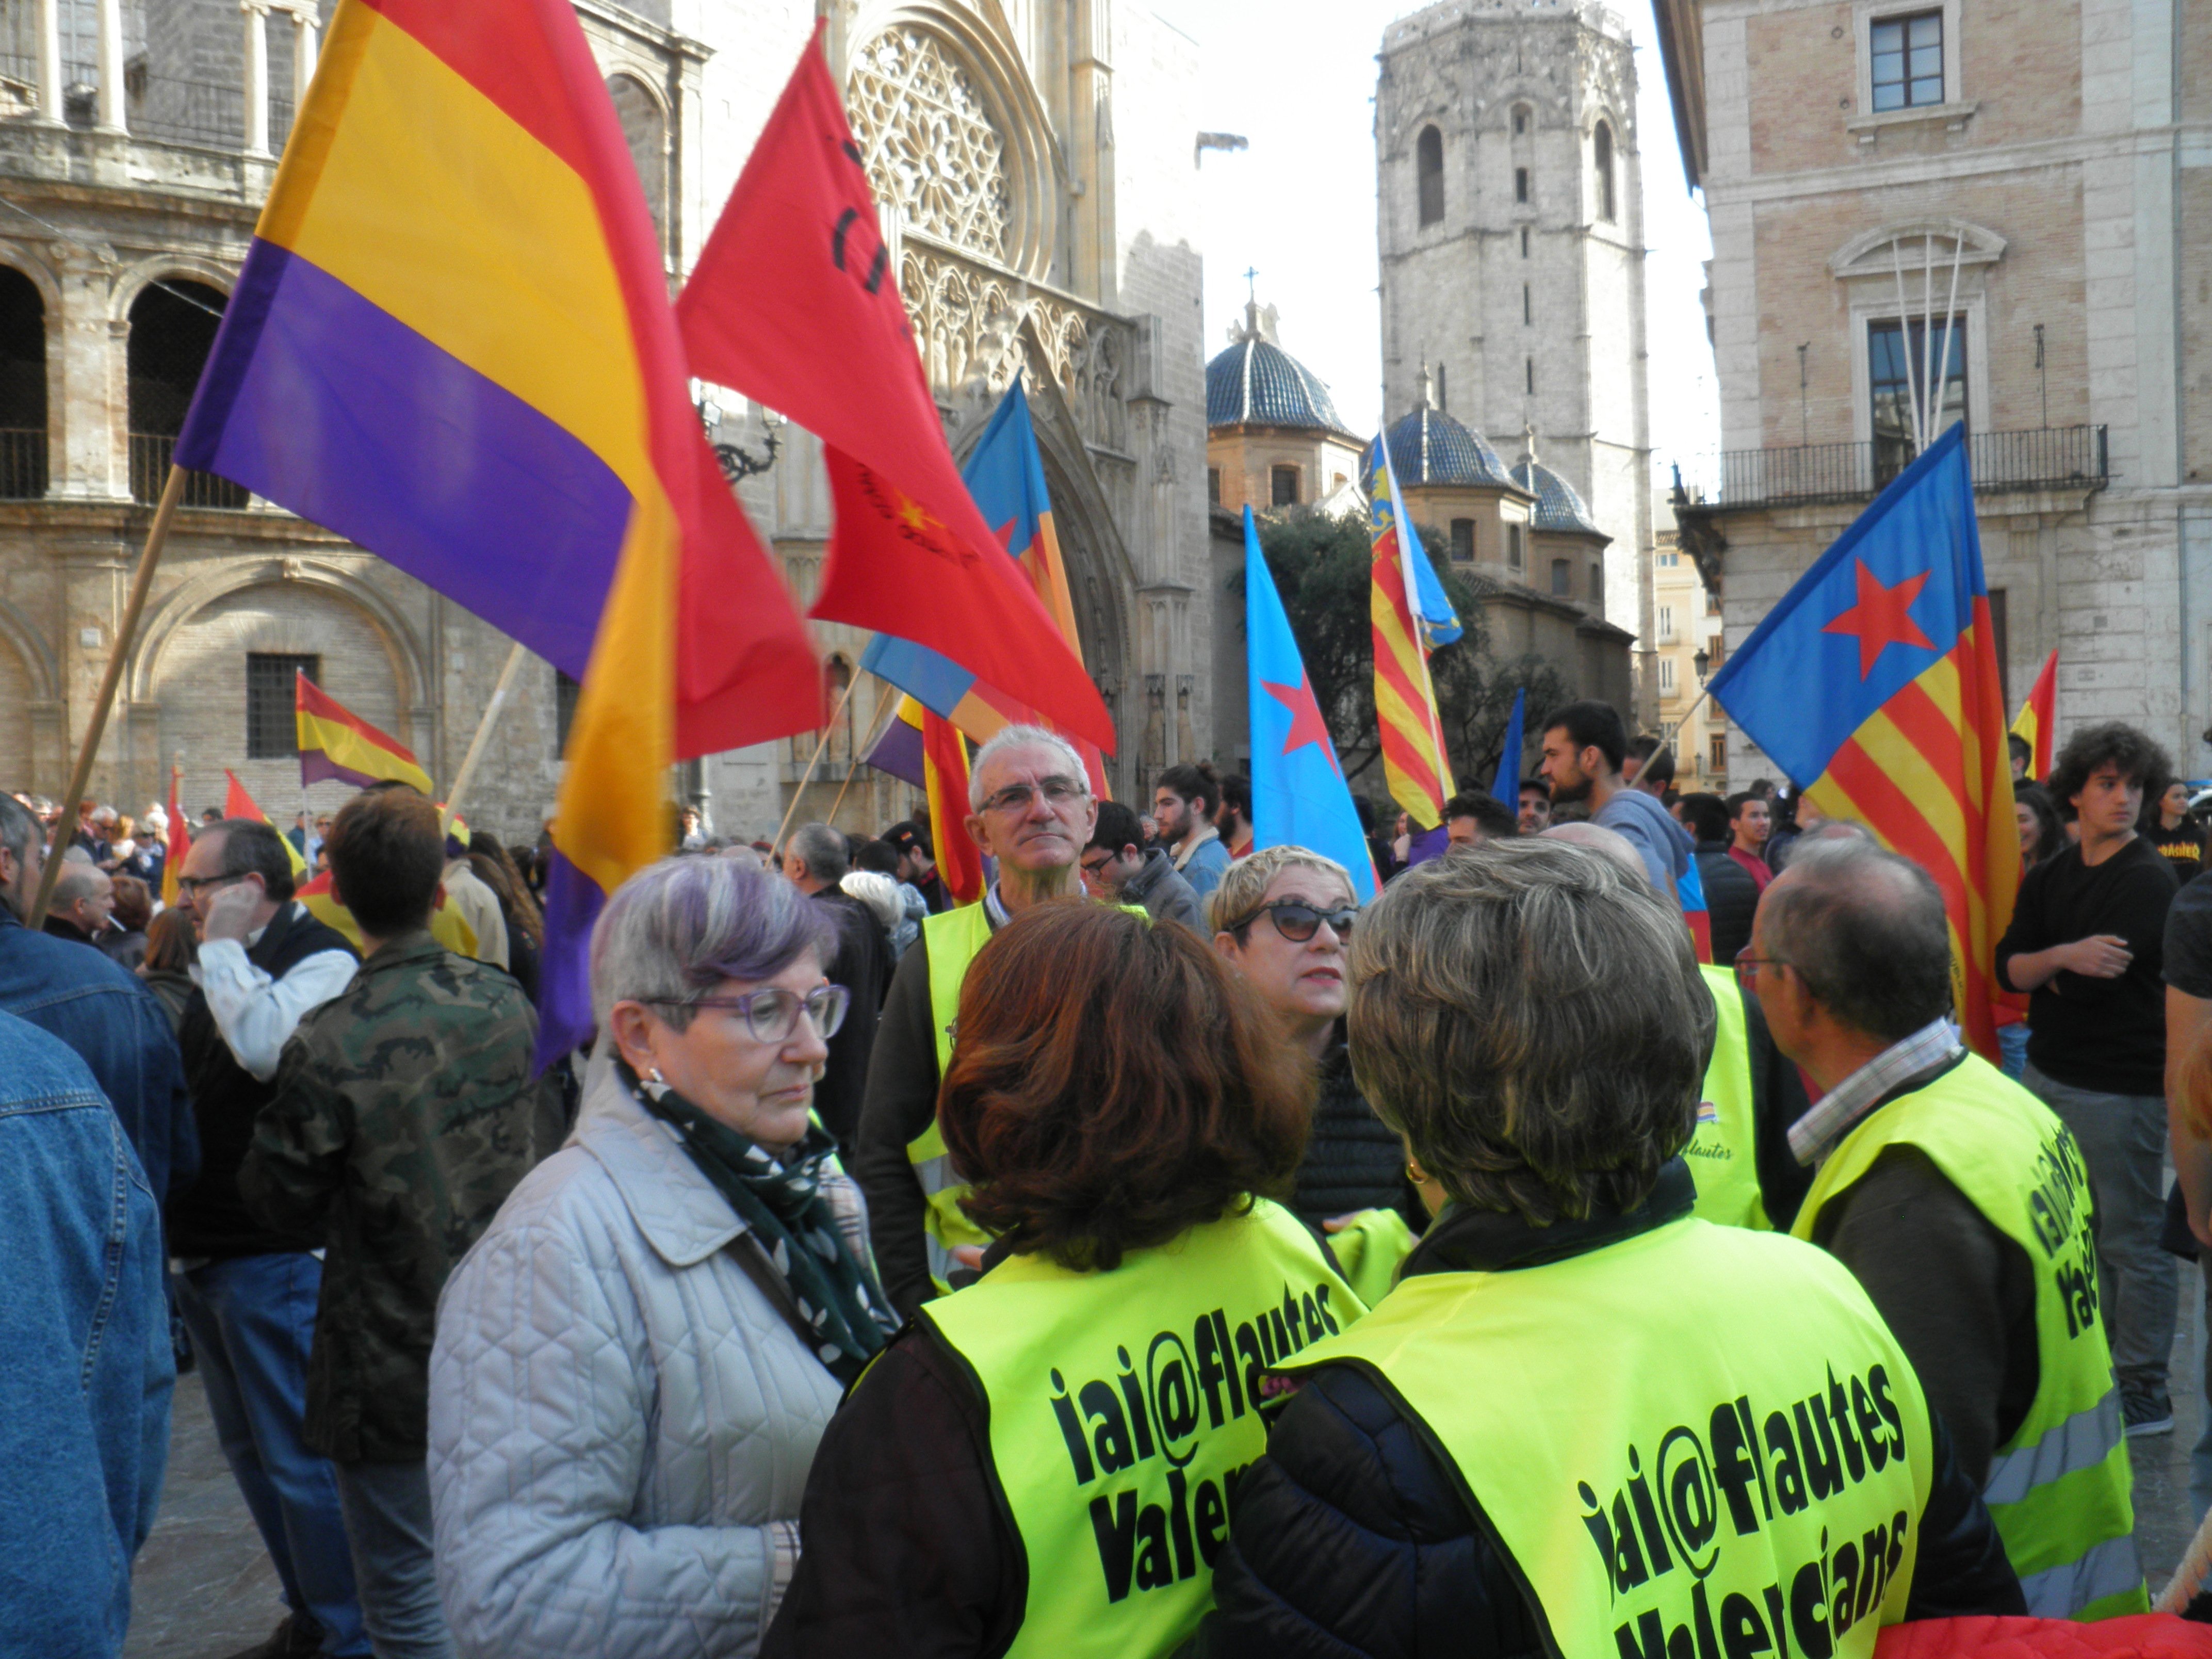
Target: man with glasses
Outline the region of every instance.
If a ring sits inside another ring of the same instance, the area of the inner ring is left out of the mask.
[[[1953,957],[1942,895],[1922,867],[1853,836],[1805,839],[1762,896],[1739,970],[1757,993],[1776,1044],[1826,1093],[1789,1128],[1789,1147],[1812,1180],[1790,1228],[1850,1267],[1907,1354],[1967,1474],[1979,1482],[2033,1615],[2096,1620],[2143,1609],[2145,1589],[2133,1543],[2130,1466],[2097,1273],[2090,1177],[2073,1132],[2034,1096],[1964,1048],[1950,1017]]]
[[[969,780],[971,812],[964,825],[981,852],[998,860],[998,877],[981,902],[928,917],[916,942],[901,958],[882,1012],[870,1067],[854,1167],[868,1200],[871,1232],[883,1286],[901,1315],[908,1316],[955,1273],[973,1273],[989,1240],[957,1209],[958,1185],[950,1171],[934,1121],[938,1085],[951,1054],[959,991],[969,964],[998,927],[1034,904],[1084,895],[1079,857],[1094,837],[1099,810],[1080,757],[1064,738],[1042,727],[1014,724],[995,733],[974,757]]]
[[[1174,867],[1165,850],[1147,847],[1135,811],[1121,802],[1099,802],[1097,827],[1081,860],[1085,888],[1094,899],[1142,907],[1155,923],[1164,920],[1178,921],[1197,932],[1202,927],[1199,902],[1190,885]]]
[[[290,860],[277,830],[263,821],[231,817],[202,830],[180,867],[176,908],[191,920],[199,940],[194,985],[179,1031],[204,1157],[199,1179],[169,1204],[169,1245],[179,1268],[173,1280],[223,1450],[277,1571],[290,1614],[254,1655],[368,1654],[333,1467],[305,1441],[308,1359],[322,1271],[320,1229],[270,1226],[245,1206],[237,1181],[260,1111],[274,1097],[280,1054],[305,1015],[344,992],[358,968],[351,945],[295,898]]]
[[[309,1239],[326,1248],[306,1384],[304,1443],[334,1464],[363,1619],[379,1659],[449,1659],[453,1652],[433,1570],[427,1458],[428,1370],[439,1296],[447,1276],[532,1165],[541,1121],[560,1125],[556,1088],[543,1090],[532,1073],[537,1023],[528,999],[509,975],[447,950],[428,931],[446,850],[436,806],[412,789],[359,794],[338,814],[329,841],[334,892],[362,931],[365,959],[342,994],[306,1015],[288,1045],[236,1177],[246,1209],[272,1232]]]

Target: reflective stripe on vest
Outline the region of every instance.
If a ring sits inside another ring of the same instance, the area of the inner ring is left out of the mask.
[[[1934,1468],[1929,1413],[1911,1364],[1854,1279],[1832,1259],[1788,1237],[1688,1218],[1565,1261],[1514,1270],[1413,1274],[1352,1330],[1300,1355],[1286,1370],[1351,1360],[1395,1393],[1487,1521],[1540,1611],[1559,1659],[1654,1659],[1726,1652],[1861,1659],[1873,1651],[1876,1628],[1903,1619]]]
[[[1771,1225],[1764,1209],[1755,1158],[1755,1109],[1746,1010],[1733,969],[1703,965],[1699,970],[1714,1000],[1716,1012],[1715,1044],[1705,1081],[1693,1135],[1682,1152],[1696,1185],[1695,1214],[1711,1222],[1765,1230]]]
[[[1164,1247],[1132,1252],[1111,1273],[1077,1273],[1036,1256],[1013,1256],[969,1288],[925,1304],[921,1315],[964,1361],[986,1402],[994,1474],[1019,1543],[1026,1574],[1023,1621],[1008,1653],[1018,1656],[1099,1653],[1135,1659],[1167,1653],[1189,1637],[1212,1604],[1211,1568],[1227,1534],[1231,1494],[1267,1443],[1256,1390],[1262,1371],[1355,1321],[1364,1310],[1306,1227],[1279,1206],[1260,1200],[1250,1213],[1196,1227]]]
[[[1822,1207],[1863,1177],[1887,1146],[1910,1144],[1924,1153],[1994,1227],[2023,1249],[2033,1268],[2039,1364],[2038,1390],[2019,1429],[1996,1450],[1984,1493],[2036,1617],[2097,1618],[2148,1606],[2132,1541],[2131,1474],[2099,1294],[2088,1175],[2072,1133],[2039,1100],[1972,1054],[1924,1088],[1889,1103],[1863,1119],[1820,1167],[1794,1226],[1799,1237],[1811,1238]]]

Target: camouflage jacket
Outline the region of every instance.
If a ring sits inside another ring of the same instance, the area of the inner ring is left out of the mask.
[[[307,1382],[306,1442],[337,1461],[420,1461],[427,1448],[427,1379],[438,1298],[446,1279],[535,1160],[532,1122],[543,1103],[532,1072],[536,1015],[516,982],[500,970],[451,953],[424,932],[391,940],[365,962],[346,992],[306,1016],[283,1053],[272,1098],[261,1111],[237,1182],[245,1203],[270,1227],[323,1238],[326,1249]]]

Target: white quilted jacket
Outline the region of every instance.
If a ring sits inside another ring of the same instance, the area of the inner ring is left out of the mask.
[[[633,1659],[755,1654],[781,1592],[776,1545],[781,1534],[787,1576],[806,1474],[842,1390],[726,1249],[745,1228],[665,1129],[646,1115],[602,1060],[571,1142],[521,1182],[444,1288],[431,1365],[428,1452],[438,1584],[460,1655]]]

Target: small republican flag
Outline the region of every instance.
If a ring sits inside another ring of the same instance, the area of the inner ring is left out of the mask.
[[[404,781],[428,797],[434,793],[431,779],[410,750],[346,708],[312,682],[302,671],[295,678],[295,719],[303,787],[316,781],[336,781],[362,787],[376,781]]]

